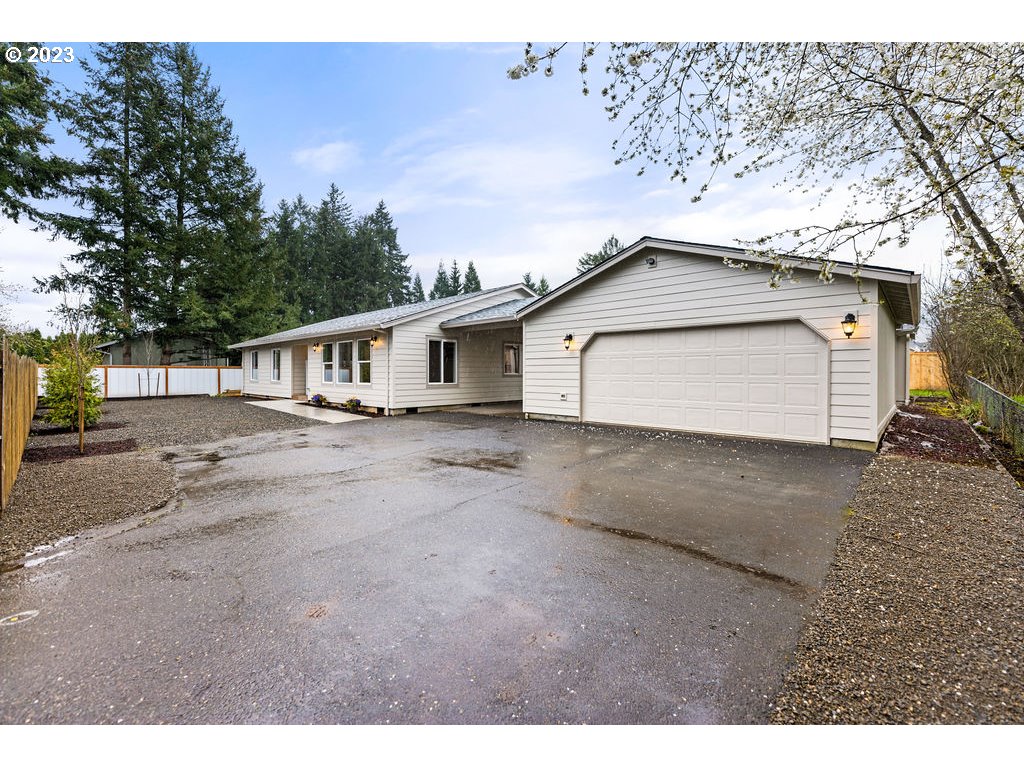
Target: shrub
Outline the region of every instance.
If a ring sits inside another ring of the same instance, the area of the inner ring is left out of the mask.
[[[52,351],[51,361],[46,373],[45,392],[41,402],[49,409],[43,419],[49,423],[67,427],[78,427],[78,394],[79,378],[74,353],[69,346],[62,346]],[[100,405],[102,398],[99,384],[90,374],[85,377],[84,398],[84,420],[87,427],[98,422],[101,416]],[[91,352],[83,356],[86,370],[90,370],[102,360],[99,353]]]

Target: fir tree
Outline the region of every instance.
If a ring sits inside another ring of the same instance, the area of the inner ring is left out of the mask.
[[[582,273],[613,256],[624,248],[613,233],[604,243],[596,253],[586,253],[578,259],[577,270],[578,273]]]
[[[395,306],[405,303],[409,287],[409,267],[407,263],[407,255],[403,253],[398,243],[397,231],[392,218],[383,201],[379,201],[376,210],[367,219],[383,255],[382,272],[380,276],[382,290],[386,306]]]
[[[51,155],[44,156],[43,149],[53,143],[45,127],[54,106],[51,92],[52,82],[45,74],[49,68],[26,62],[0,64],[0,176],[0,214],[16,222],[22,214],[34,221],[44,221],[50,217],[28,201],[33,198],[39,200],[51,198],[62,192],[73,166],[71,162]],[[30,43],[3,43],[4,50],[13,45],[24,51]]]
[[[466,294],[476,292],[482,290],[481,283],[473,262],[469,260],[463,281],[462,289],[462,293]]]
[[[417,273],[413,281],[410,291],[409,291],[407,303],[414,303],[421,302],[426,300],[422,283],[419,273]]]
[[[449,275],[444,269],[443,261],[440,261],[437,274],[432,288],[429,295],[430,300],[447,297],[453,295],[450,284]]]
[[[57,219],[60,231],[79,243],[83,249],[70,258],[83,267],[75,280],[92,291],[100,330],[124,341],[124,362],[131,364],[130,338],[145,321],[143,313],[150,301],[149,278],[155,241],[162,227],[156,197],[162,86],[157,62],[166,50],[165,46],[147,43],[100,43],[94,49],[95,63],[81,62],[86,78],[85,90],[70,98],[67,110],[69,132],[83,143],[86,157],[68,191],[85,214],[77,216],[64,215]],[[61,279],[58,275],[40,284],[46,290],[62,290]]]
[[[458,266],[457,261],[453,259],[452,265],[449,273],[448,282],[449,291],[448,296],[453,296],[464,292],[463,285],[462,276]]]
[[[238,144],[231,121],[225,116],[219,91],[212,85],[209,70],[200,63],[191,45],[177,42],[169,51],[161,103],[160,146],[155,190],[161,225],[154,245],[150,303],[142,312],[161,347],[161,364],[170,364],[173,340],[199,337],[219,353],[233,340],[258,335],[254,329],[264,327],[263,312],[249,294],[254,292],[272,308],[276,302],[264,291],[265,278],[249,263],[262,249],[261,187]]]

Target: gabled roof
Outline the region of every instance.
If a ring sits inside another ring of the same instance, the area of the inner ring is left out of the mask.
[[[391,327],[431,313],[438,310],[468,302],[493,294],[498,298],[501,293],[517,289],[530,293],[530,289],[521,284],[512,284],[501,287],[448,297],[392,307],[336,318],[302,326],[296,328],[230,345],[231,349],[243,348],[352,332],[377,330]]]
[[[481,325],[500,322],[515,321],[517,312],[536,299],[536,295],[531,297],[512,300],[454,318],[440,323],[443,328]]]
[[[554,300],[596,276],[645,249],[650,248],[762,264],[767,263],[743,249],[738,248],[664,239],[645,236],[608,259],[580,274],[545,295],[530,303],[517,313],[517,320]],[[909,270],[863,265],[834,260],[832,273],[865,279],[874,279],[880,281],[883,294],[893,313],[897,324],[908,323],[916,326],[920,320],[920,275]],[[796,269],[819,271],[822,265],[818,261],[794,258],[782,258],[782,265]]]

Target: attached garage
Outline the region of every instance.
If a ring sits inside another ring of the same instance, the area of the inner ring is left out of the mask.
[[[795,262],[787,264],[798,278],[771,289],[766,268],[739,249],[646,238],[528,305],[516,315],[523,323],[523,412],[532,417],[874,448],[898,403],[907,401],[905,337],[919,324],[920,276],[904,270],[835,264],[830,283],[817,279],[817,265]],[[856,328],[847,336],[842,320],[853,317]]]
[[[798,320],[761,323],[595,334],[582,352],[582,417],[584,421],[821,443],[827,443],[828,345],[824,338]]]

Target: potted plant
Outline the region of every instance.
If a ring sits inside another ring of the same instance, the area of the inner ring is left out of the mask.
[[[315,393],[309,400],[309,404],[319,407],[324,407],[330,404],[328,400],[323,394]]]
[[[361,403],[360,399],[353,397],[344,402],[343,407],[347,410],[352,413],[357,413],[360,407]]]

